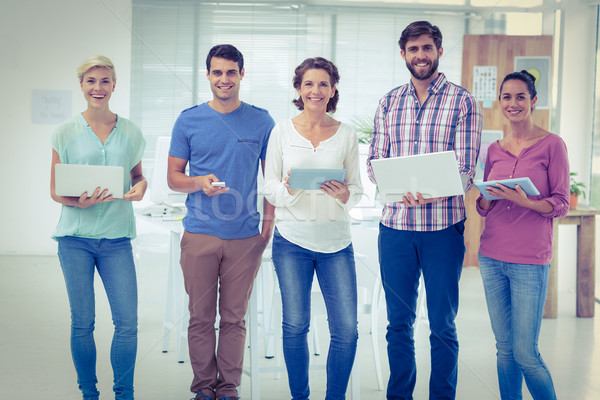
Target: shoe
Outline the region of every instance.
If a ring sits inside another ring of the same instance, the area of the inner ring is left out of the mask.
[[[197,393],[195,397],[189,400],[213,400],[212,397],[209,396],[200,392],[201,393]]]

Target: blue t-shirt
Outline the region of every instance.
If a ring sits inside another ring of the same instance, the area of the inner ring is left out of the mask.
[[[135,124],[125,118],[119,117],[113,130],[103,144],[87,123],[85,119],[81,114],[77,114],[56,128],[50,139],[52,147],[59,155],[62,164],[72,164],[120,166],[124,167],[124,194],[130,190],[130,171],[141,161],[143,152],[146,144],[141,131]],[[53,235],[54,239],[65,236],[72,236],[96,239],[114,239],[123,237],[134,238],[136,234],[136,230],[132,201],[118,199],[113,201],[102,203],[86,208],[82,208],[63,205],[59,222]]]
[[[183,221],[184,228],[189,232],[208,234],[224,239],[237,239],[251,237],[259,233],[258,227],[260,216],[257,210],[257,178],[259,161],[265,159],[269,135],[275,123],[266,110],[242,102],[241,106],[231,113],[223,114],[213,109],[206,103],[184,110],[175,123],[172,134],[169,155],[189,161],[189,176],[196,176],[214,174],[220,181],[224,181],[230,190],[222,194],[209,197],[202,191],[188,194],[186,202],[187,213]]]

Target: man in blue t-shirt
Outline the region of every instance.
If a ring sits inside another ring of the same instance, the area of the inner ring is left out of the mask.
[[[260,265],[260,259],[272,233],[273,207],[265,200],[262,228],[259,234],[260,215],[257,210],[257,180],[259,160],[263,168],[269,136],[275,123],[267,111],[242,102],[239,98],[240,83],[244,76],[243,55],[232,45],[217,45],[211,49],[206,59],[207,75],[213,94],[213,100],[182,111],[173,128],[168,165],[168,182],[171,189],[188,194],[186,202],[187,214],[183,220],[185,230],[181,243],[181,261],[186,291],[189,296],[190,318],[188,332],[189,355],[194,375],[191,387],[195,399],[210,400],[238,400],[237,388],[241,379],[245,338],[245,326],[244,319],[254,279]],[[217,292],[219,292],[219,343],[216,349],[215,321],[217,305]],[[189,174],[184,173],[189,162]]]

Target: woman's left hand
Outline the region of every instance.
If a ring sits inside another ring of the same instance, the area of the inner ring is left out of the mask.
[[[344,205],[348,201],[350,196],[350,192],[346,183],[347,182],[342,183],[335,181],[330,181],[323,183],[320,190],[327,194],[335,199],[339,199]]]
[[[487,187],[486,192],[494,196],[502,198],[524,207],[528,200],[527,195],[519,185],[515,185],[515,189],[510,188],[499,183],[496,183],[496,187],[490,186]]]
[[[142,200],[143,197],[146,190],[147,184],[147,180],[143,179],[132,187],[130,191],[129,191],[125,194],[124,195],[122,199],[124,200],[131,201],[138,201]]]

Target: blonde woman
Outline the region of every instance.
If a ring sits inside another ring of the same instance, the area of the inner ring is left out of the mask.
[[[58,242],[58,254],[66,285],[71,311],[71,350],[79,387],[85,400],[99,400],[100,394],[96,386],[96,349],[93,335],[95,318],[94,274],[97,270],[106,290],[115,327],[110,356],[114,377],[115,400],[133,400],[133,379],[137,345],[137,291],[135,270],[130,240],[136,236],[132,202],[141,200],[147,188],[147,183],[143,175],[141,162],[145,141],[139,128],[127,119],[118,116],[109,109],[109,101],[116,85],[116,75],[113,63],[105,56],[94,56],[85,60],[77,70],[82,92],[88,105],[86,110],[74,116],[59,126],[52,135],[51,198],[62,205],[61,216],[53,236]],[[54,168],[57,163],[120,166],[124,168],[124,196],[120,199],[113,198],[105,188],[98,188],[92,193],[82,193],[80,197],[56,196]]]

